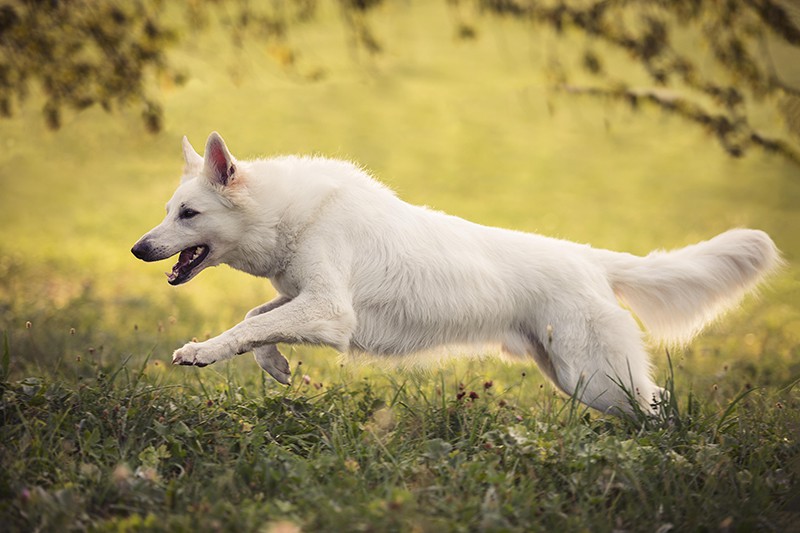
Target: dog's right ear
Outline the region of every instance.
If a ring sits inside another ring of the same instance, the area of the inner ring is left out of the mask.
[[[206,176],[213,185],[220,187],[226,187],[232,183],[236,178],[234,160],[227,148],[221,136],[215,131],[209,135],[205,150],[204,171]]]
[[[203,169],[204,159],[194,149],[186,136],[183,136],[182,143],[183,152],[185,163],[182,179],[182,182],[187,181],[199,175]]]

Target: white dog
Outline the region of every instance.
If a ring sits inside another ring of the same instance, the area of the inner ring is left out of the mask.
[[[133,255],[148,262],[180,255],[167,280],[174,285],[185,283],[207,267],[222,264],[271,280],[279,297],[248,312],[244,322],[205,342],[191,342],[174,352],[173,364],[205,366],[252,350],[260,366],[283,384],[291,378],[288,364],[275,345],[279,343],[305,343],[331,346],[343,352],[393,358],[451,344],[495,344],[514,357],[531,358],[559,388],[600,411],[630,412],[631,405],[622,384],[646,409],[662,392],[651,380],[649,360],[637,322],[618,300],[629,306],[657,341],[686,343],[709,321],[736,302],[782,262],[773,241],[762,230],[734,229],[704,242],[671,252],[654,252],[644,257],[593,248],[587,245],[480,225],[404,202],[354,164],[330,159],[288,156],[247,162],[234,159],[217,133],[209,135],[203,159],[183,137],[185,164],[182,182],[167,205],[167,218],[133,245]]]

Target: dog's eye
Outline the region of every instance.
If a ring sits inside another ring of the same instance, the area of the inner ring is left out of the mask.
[[[200,214],[198,211],[188,208],[184,208],[180,210],[179,214],[179,218],[182,219],[187,219],[192,218]]]

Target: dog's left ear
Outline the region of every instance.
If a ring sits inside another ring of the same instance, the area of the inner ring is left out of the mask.
[[[185,163],[183,173],[182,182],[194,178],[201,172],[204,163],[203,158],[194,149],[186,136],[183,136],[182,142],[182,146]]]
[[[234,180],[236,171],[233,159],[220,135],[216,132],[212,132],[208,138],[205,150],[204,171],[206,176],[212,183],[223,187],[227,186]]]

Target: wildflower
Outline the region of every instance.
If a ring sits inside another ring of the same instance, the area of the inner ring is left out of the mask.
[[[388,432],[395,428],[397,424],[394,412],[390,407],[384,407],[377,410],[372,416],[376,427],[383,432]]]
[[[305,385],[309,385],[311,382],[311,378],[309,375],[305,374],[304,374],[302,378],[303,382]]]
[[[466,392],[462,391],[458,393],[457,394],[456,399],[459,400],[461,400],[466,394]]]
[[[301,533],[302,529],[297,525],[290,521],[283,520],[268,524],[265,530],[268,533]]]
[[[484,382],[483,386],[484,390],[488,390],[489,389],[493,386],[493,381],[491,380],[487,380],[489,381]]]
[[[470,399],[473,400],[478,399],[479,397],[478,393],[477,393],[474,391],[470,391],[469,396]]]
[[[160,481],[160,477],[156,468],[148,466],[141,466],[136,469],[135,475],[137,478],[145,480],[152,483],[157,483]]]
[[[115,468],[112,474],[112,481],[119,486],[123,486],[127,484],[130,480],[133,474],[130,468],[124,463],[119,463]]]
[[[358,462],[351,458],[349,458],[345,460],[344,465],[346,470],[352,473],[356,473],[360,470],[360,466]]]
[[[26,329],[31,329],[32,325],[31,321],[26,321],[25,325]]]

